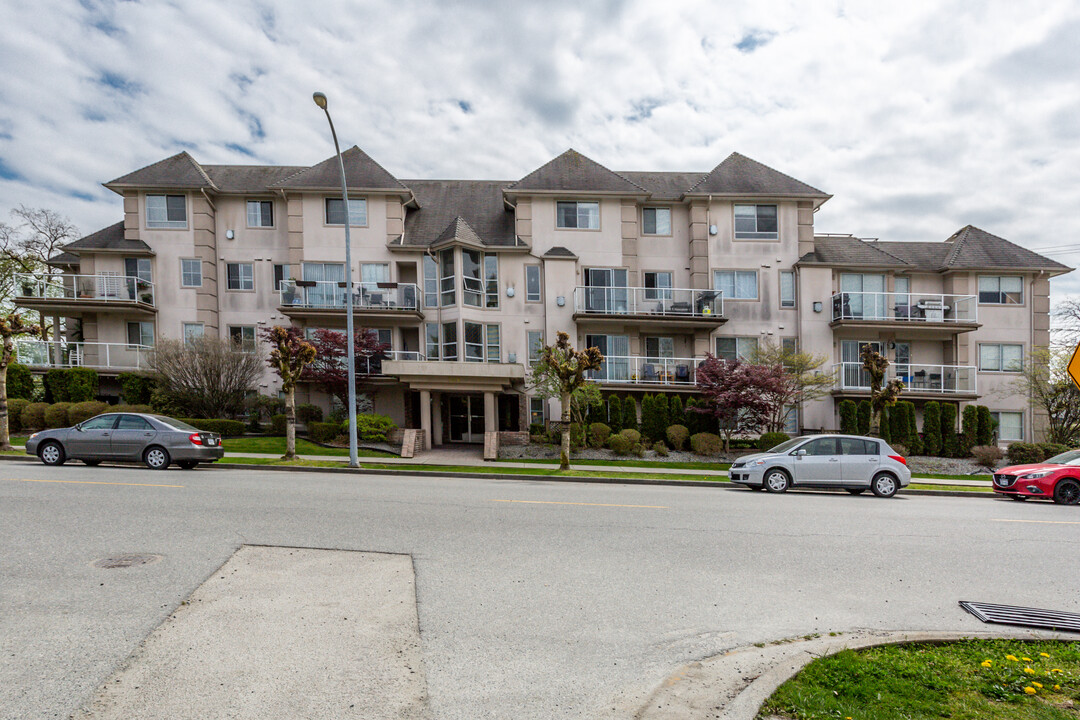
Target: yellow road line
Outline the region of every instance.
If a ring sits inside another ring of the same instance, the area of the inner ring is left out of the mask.
[[[608,507],[638,508],[653,509],[671,509],[666,506],[636,505],[612,504],[574,502],[544,501],[531,501],[519,500],[497,499],[492,499],[491,502],[517,503],[528,504],[547,504],[568,505],[585,506]]]
[[[29,479],[3,478],[9,480],[23,482],[61,483],[70,484],[120,485],[125,486],[155,487],[176,488],[182,488],[185,486],[177,485],[159,484],[137,483],[108,482],[100,481],[53,480],[43,479]]]
[[[1039,520],[1008,519],[1007,519],[992,519],[992,521],[999,522],[1029,523],[1038,524],[1071,524],[1080,525],[1080,521],[1061,521]]]

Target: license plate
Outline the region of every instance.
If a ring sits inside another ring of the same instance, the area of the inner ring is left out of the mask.
[[[217,440],[213,438],[209,438],[207,441],[207,445],[210,446],[214,446],[217,444]]]

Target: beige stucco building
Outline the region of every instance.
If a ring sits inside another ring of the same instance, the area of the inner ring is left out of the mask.
[[[987,404],[997,415],[1002,441],[1033,438],[1040,421],[1010,386],[1023,359],[1049,341],[1049,279],[1070,268],[969,225],[942,242],[899,243],[815,234],[814,214],[831,196],[735,152],[709,172],[615,172],[571,150],[515,181],[399,180],[356,147],[343,153],[351,201],[342,203],[336,157],[310,167],[203,165],[184,152],[105,184],[123,198],[124,220],[73,243],[52,262],[64,274],[24,278],[17,304],[69,320],[51,343],[24,343],[19,358],[39,370],[58,365],[87,365],[101,370],[104,394],[118,393],[108,377],[143,366],[144,353],[159,338],[212,334],[254,346],[259,328],[279,324],[343,330],[345,323],[344,222],[351,227],[356,324],[377,333],[393,349],[375,365],[363,399],[367,407],[421,431],[426,444],[482,441],[485,432],[513,432],[558,415],[558,405],[530,396],[526,369],[539,344],[566,330],[578,346],[598,346],[607,359],[595,378],[607,392],[635,395],[660,391],[693,394],[695,367],[707,352],[726,357],[748,356],[761,342],[783,344],[826,356],[836,385],[831,397],[792,411],[791,430],[835,430],[840,399],[868,397],[867,379],[858,364],[859,348],[872,342],[887,355],[917,407],[929,400]],[[299,399],[329,406],[328,397],[305,385]],[[268,370],[261,391],[276,394],[277,378]]]

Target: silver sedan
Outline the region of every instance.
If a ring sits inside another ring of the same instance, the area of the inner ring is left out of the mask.
[[[781,493],[792,487],[836,488],[859,494],[868,489],[880,497],[892,497],[899,489],[910,484],[911,474],[904,458],[880,438],[843,435],[818,435],[792,439],[765,452],[746,456],[733,463],[729,472],[730,480],[758,490],[765,489],[771,492]]]
[[[184,469],[191,469],[201,462],[213,462],[222,458],[224,453],[220,436],[216,433],[202,431],[178,420],[160,415],[129,413],[109,413],[96,416],[69,428],[47,430],[32,434],[25,445],[27,454],[38,456],[45,465],[60,466],[70,459],[80,460],[89,465],[96,465],[103,461],[142,462],[152,469],[163,470],[173,463]]]

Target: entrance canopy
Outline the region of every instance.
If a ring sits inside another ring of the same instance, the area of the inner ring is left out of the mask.
[[[526,371],[522,364],[515,364],[443,361],[383,360],[383,374],[395,376],[412,389],[458,393],[473,392],[496,392],[506,390],[513,385],[523,383]]]

